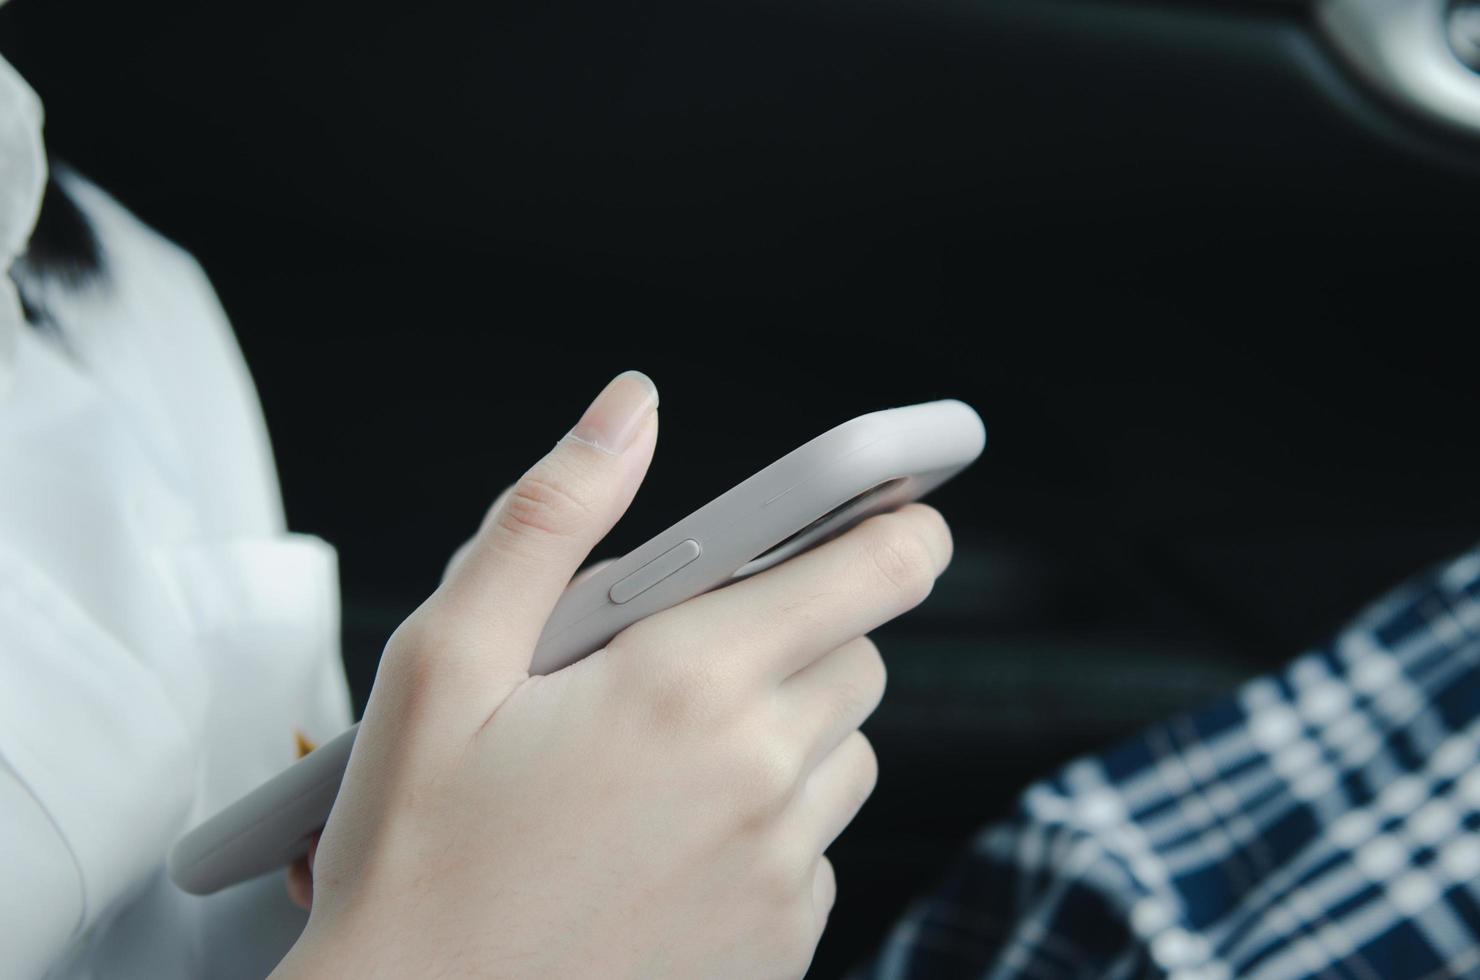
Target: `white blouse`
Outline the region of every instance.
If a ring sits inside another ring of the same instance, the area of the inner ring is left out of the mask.
[[[181,893],[162,876],[163,858],[178,834],[295,759],[295,732],[320,741],[344,729],[351,715],[339,650],[336,552],[320,539],[286,532],[271,451],[257,398],[228,322],[199,266],[86,180],[63,174],[62,185],[88,218],[101,246],[103,273],[78,289],[49,285],[43,305],[59,328],[60,341],[25,324],[8,275],[0,279],[0,977],[263,977],[303,927],[278,873],[204,899]],[[45,176],[39,102],[7,63],[0,59],[0,269],[8,269],[33,226]]]

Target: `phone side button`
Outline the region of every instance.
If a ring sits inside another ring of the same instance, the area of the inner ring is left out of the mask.
[[[609,597],[613,603],[621,604],[629,601],[698,558],[702,552],[699,543],[693,539],[687,539],[620,580],[610,588]]]

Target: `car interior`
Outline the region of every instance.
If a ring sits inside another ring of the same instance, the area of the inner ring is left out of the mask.
[[[195,255],[213,279],[254,373],[273,437],[291,525],[340,548],[346,669],[361,706],[387,635],[430,589],[494,496],[561,435],[602,380],[627,367],[651,374],[664,399],[658,458],[629,516],[595,557],[618,556],[810,436],[867,410],[950,396],[970,402],[988,425],[983,459],[932,498],[954,527],[956,561],[924,606],[875,635],[890,668],[889,694],[866,728],[882,762],[877,793],[832,851],[841,895],[811,975],[841,977],[984,825],[1005,815],[1028,783],[1153,721],[1213,699],[1314,644],[1383,589],[1480,539],[1475,247],[1480,221],[1480,4],[1472,0],[772,0],[576,0],[367,5],[315,0],[284,6],[16,1],[0,12],[0,44],[46,102],[49,149]]]

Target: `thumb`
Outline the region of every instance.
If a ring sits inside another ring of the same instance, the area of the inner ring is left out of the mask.
[[[554,604],[592,550],[627,510],[651,462],[657,435],[657,390],[643,373],[629,370],[610,381],[566,436],[497,500],[429,603],[415,615],[436,617],[438,641],[429,673],[460,689],[459,702],[473,693],[480,710],[491,711],[527,673],[533,651]]]

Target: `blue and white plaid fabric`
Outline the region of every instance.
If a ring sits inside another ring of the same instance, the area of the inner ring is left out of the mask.
[[[1159,726],[1102,756],[1078,761],[1027,791],[1010,823],[984,831],[938,891],[915,904],[862,975],[873,979],[975,977],[1169,977],[1179,980],[1318,977],[1419,978],[1480,977],[1480,556],[1480,549],[1410,583],[1369,609],[1325,647],[1303,655],[1279,675],[1254,680],[1228,699]]]

